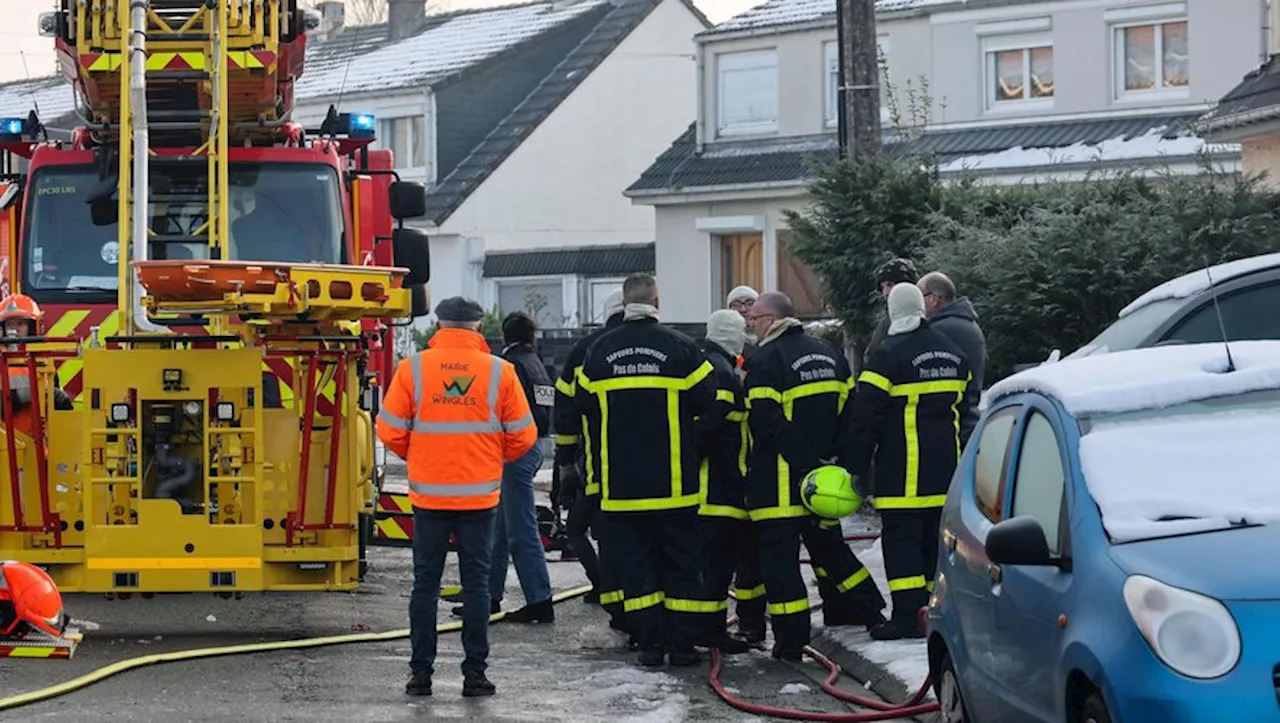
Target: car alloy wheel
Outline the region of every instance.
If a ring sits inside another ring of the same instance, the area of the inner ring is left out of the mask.
[[[943,723],[969,723],[969,721],[954,666],[948,654],[944,653],[940,666],[940,680],[937,691]]]

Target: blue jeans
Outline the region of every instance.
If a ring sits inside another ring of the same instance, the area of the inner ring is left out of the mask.
[[[545,554],[538,529],[533,478],[542,465],[543,453],[540,444],[536,444],[531,450],[515,462],[505,465],[497,522],[494,532],[491,558],[490,581],[491,600],[502,601],[508,570],[507,562],[509,556],[513,560],[526,604],[546,601],[551,598],[551,588]]]
[[[490,542],[496,517],[495,509],[468,511],[443,511],[414,508],[413,564],[414,580],[410,601],[411,670],[433,674],[437,649],[437,631],[438,596],[451,533],[456,533],[464,605],[463,624],[461,637],[465,655],[461,668],[466,678],[483,676],[487,668],[490,597],[486,583],[490,570]]]

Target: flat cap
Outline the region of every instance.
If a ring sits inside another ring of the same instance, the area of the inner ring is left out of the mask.
[[[443,299],[437,306],[435,312],[437,317],[440,321],[461,322],[471,322],[480,321],[484,316],[484,311],[477,302],[458,296]]]

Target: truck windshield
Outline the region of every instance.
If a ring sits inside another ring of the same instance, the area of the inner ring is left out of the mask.
[[[23,255],[24,289],[40,302],[107,303],[114,301],[117,287],[118,224],[95,225],[88,201],[103,184],[92,166],[50,166],[35,171],[28,186]],[[338,263],[345,261],[339,180],[333,168],[319,164],[238,164],[230,166],[230,236],[227,257],[233,260]],[[204,225],[208,219],[207,166],[200,164],[166,164],[160,160],[151,167],[150,231],[159,237],[202,237],[197,239],[151,244],[152,259],[209,259]]]

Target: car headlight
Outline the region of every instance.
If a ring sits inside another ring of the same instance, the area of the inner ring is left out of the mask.
[[[1234,668],[1240,658],[1241,642],[1238,627],[1230,613],[1222,603],[1210,597],[1177,588],[1145,576],[1133,575],[1126,580],[1123,590],[1124,599],[1136,625],[1155,654],[1174,671],[1191,678],[1210,679],[1223,676]]]

